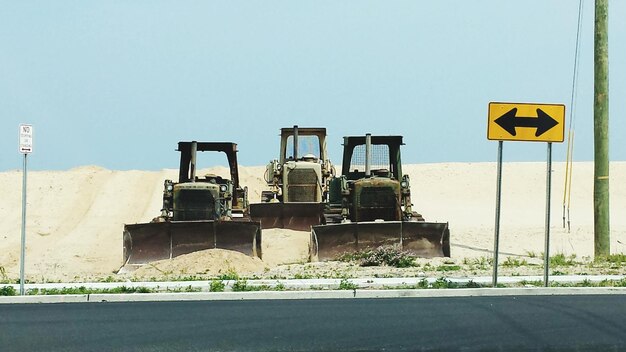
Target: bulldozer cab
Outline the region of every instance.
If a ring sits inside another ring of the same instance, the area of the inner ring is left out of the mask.
[[[323,161],[327,160],[326,143],[326,128],[304,128],[295,126],[292,128],[281,128],[280,164],[285,164],[286,161],[302,160],[305,161]]]
[[[123,234],[124,264],[143,264],[151,261],[171,258],[184,254],[206,249],[215,248],[234,250],[248,255],[261,257],[261,239],[260,224],[249,218],[247,194],[247,188],[240,186],[236,154],[238,146],[234,143],[210,142],[179,142],[177,151],[181,152],[178,183],[165,179],[161,215],[149,223],[131,224],[125,225]],[[225,152],[229,165],[230,180],[213,174],[197,176],[197,152]]]
[[[408,185],[408,177],[403,176],[402,171],[400,147],[404,145],[402,136],[368,136],[354,136],[344,137],[342,171],[340,176],[332,178],[329,182],[329,201],[332,208],[342,207],[342,202],[346,202],[344,194],[358,182],[371,182],[375,177],[377,188],[381,188],[383,183],[389,184],[391,180],[401,181],[399,185]],[[401,199],[391,201],[399,205],[403,203]],[[346,217],[346,209],[343,216]]]
[[[328,193],[328,179],[334,170],[327,156],[326,145],[326,128],[305,128],[294,126],[290,128],[282,128],[279,157],[268,164],[265,173],[265,180],[270,189],[262,192],[261,203],[250,204],[250,210],[252,218],[261,222],[262,228],[285,228],[296,230],[310,231],[310,226],[320,224]]]
[[[371,136],[371,153],[370,157],[369,170],[366,161],[367,145],[365,136],[357,136],[355,137],[344,137],[344,151],[342,169],[342,175],[345,175],[347,180],[353,181],[372,176],[386,177],[398,180],[402,179],[400,148],[403,144],[402,140],[403,136]]]
[[[240,218],[248,216],[248,210],[247,189],[240,186],[239,179],[237,156],[237,144],[230,142],[179,142],[177,150],[181,153],[180,158],[179,177],[178,184],[198,183],[213,184],[218,185],[221,198],[221,210],[215,213],[216,217],[212,217],[201,219],[188,219],[191,220],[205,220],[216,219],[220,217],[233,217]],[[227,158],[229,167],[230,179],[225,179],[216,175],[211,175],[197,176],[197,152],[220,152],[225,154]],[[166,204],[172,204],[172,202],[166,202],[164,192],[164,207],[163,212],[175,211],[172,209],[166,209]],[[179,217],[176,212],[173,216],[177,221]],[[197,196],[191,196],[193,199]]]

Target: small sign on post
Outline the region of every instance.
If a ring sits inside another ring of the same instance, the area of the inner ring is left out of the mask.
[[[33,147],[33,126],[29,124],[21,124],[19,127],[19,152],[25,154],[32,153]]]
[[[22,216],[21,239],[20,271],[20,295],[25,295],[24,283],[25,281],[24,277],[25,265],[25,243],[26,237],[25,233],[26,223],[26,203],[27,169],[27,157],[33,150],[33,126],[29,124],[19,124],[19,152],[24,155],[23,164],[22,202]]]

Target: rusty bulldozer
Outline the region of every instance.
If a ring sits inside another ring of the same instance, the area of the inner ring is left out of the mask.
[[[342,174],[330,180],[329,193],[329,204],[324,214],[324,224],[312,226],[311,235],[310,259],[314,261],[333,260],[347,252],[359,252],[385,245],[395,245],[416,256],[427,257],[450,256],[449,228],[447,223],[425,222],[421,215],[413,211],[411,202],[409,176],[402,174],[400,148],[403,144],[401,136],[367,136],[344,137],[344,148]]]
[[[272,190],[262,192],[261,203],[250,204],[250,214],[253,219],[260,221],[262,228],[285,228],[295,230],[310,231],[311,226],[322,223],[324,209],[327,202],[328,188],[328,179],[335,171],[327,156],[326,143],[326,128],[300,128],[296,125],[292,128],[282,128],[279,159],[273,160],[267,165],[265,173],[265,181]]]
[[[237,147],[235,143],[203,142],[179,142],[177,151],[181,153],[180,158],[179,181],[164,180],[163,205],[160,216],[148,223],[128,224],[124,226],[123,239],[123,254],[124,264],[142,264],[157,260],[166,259],[193,252],[213,248],[218,248],[238,251],[248,255],[261,257],[261,238],[260,223],[250,219],[248,211],[247,188],[242,188],[239,184],[237,157]],[[196,175],[196,153],[206,151],[224,152],[227,157],[230,170],[230,179],[211,174],[200,177]]]

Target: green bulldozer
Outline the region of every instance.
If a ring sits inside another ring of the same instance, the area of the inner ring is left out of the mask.
[[[253,219],[260,221],[262,228],[283,228],[304,231],[310,231],[311,226],[322,223],[323,213],[327,202],[328,192],[328,179],[334,173],[334,169],[327,155],[326,144],[326,128],[301,128],[295,126],[291,128],[282,128],[279,158],[272,161],[267,165],[264,177],[266,182],[270,189],[262,192],[260,203],[254,203],[250,205],[250,214]]]
[[[242,188],[239,184],[237,157],[237,144],[228,142],[193,142],[179,142],[177,151],[181,152],[178,183],[165,179],[161,215],[155,218],[149,223],[125,224],[123,234],[123,255],[124,265],[143,264],[157,260],[172,258],[185,254],[206,249],[217,248],[238,251],[251,256],[261,257],[261,236],[260,223],[250,219],[248,209],[247,188]],[[229,163],[230,179],[211,174],[200,176],[196,175],[197,152],[225,152]]]
[[[450,231],[447,223],[426,222],[421,215],[412,210],[409,176],[402,173],[400,146],[403,145],[402,136],[367,136],[344,137],[344,146],[342,174],[331,179],[329,183],[329,202],[324,214],[323,224],[312,226],[311,233],[310,260],[315,261],[334,260],[346,252],[359,252],[386,245],[394,245],[416,256],[425,257],[433,257],[450,256]]]

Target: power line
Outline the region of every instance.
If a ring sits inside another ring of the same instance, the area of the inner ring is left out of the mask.
[[[563,202],[563,227],[566,228],[566,209],[567,211],[567,229],[569,233],[571,229],[570,222],[571,188],[573,168],[573,153],[575,130],[575,105],[577,93],[578,65],[580,53],[580,34],[582,25],[583,7],[583,0],[579,0],[578,13],[578,18],[575,49],[573,74],[571,91],[570,114],[570,123],[568,133],[565,180]]]

